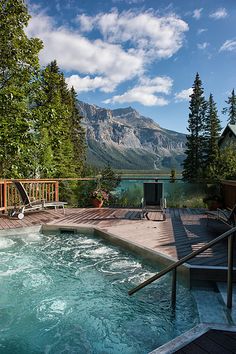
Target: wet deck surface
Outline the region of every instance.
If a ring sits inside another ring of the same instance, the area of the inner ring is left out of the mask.
[[[90,225],[101,229],[128,240],[166,255],[174,259],[180,259],[191,252],[196,250],[222,233],[227,230],[225,225],[210,219],[208,227],[205,211],[202,209],[191,209],[185,208],[177,209],[167,209],[167,216],[166,221],[161,221],[161,216],[158,212],[149,214],[151,220],[140,219],[141,210],[135,209],[102,208],[100,209],[93,208],[71,209],[67,208],[64,216],[62,210],[48,210],[26,214],[24,219],[20,220],[2,215],[0,217],[0,230],[37,225],[46,224],[69,225],[73,226],[82,225]],[[192,265],[205,266],[227,266],[227,241],[223,241],[190,261]]]
[[[210,330],[181,349],[174,352],[176,354],[205,354],[209,353],[220,354],[229,354],[236,353],[236,333],[228,331],[214,330]]]

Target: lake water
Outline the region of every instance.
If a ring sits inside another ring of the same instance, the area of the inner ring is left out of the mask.
[[[135,176],[139,179],[135,181],[134,176],[130,176],[129,180],[124,179],[117,188],[116,191],[119,197],[121,205],[126,206],[130,206],[139,207],[143,196],[143,182],[160,182],[164,184],[164,195],[167,201],[167,206],[172,207],[203,207],[204,205],[202,200],[205,195],[205,186],[200,183],[196,184],[183,182],[182,179],[176,179],[174,183],[171,181],[169,176],[150,176],[150,180],[148,176],[141,180],[142,176]]]

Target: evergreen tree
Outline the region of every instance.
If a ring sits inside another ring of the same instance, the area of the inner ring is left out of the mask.
[[[0,177],[29,177],[32,172],[32,162],[34,143],[32,131],[33,117],[30,107],[34,97],[39,68],[38,53],[42,47],[42,43],[39,39],[33,38],[29,39],[24,32],[24,27],[26,27],[29,20],[28,12],[23,0],[1,0],[0,5]]]
[[[189,133],[187,136],[186,149],[185,153],[186,157],[183,163],[183,178],[189,181],[193,180],[197,180],[202,177],[202,165],[204,157],[203,136],[204,121],[206,109],[206,103],[205,99],[203,95],[204,91],[202,85],[199,74],[197,72],[193,86],[193,92],[190,96],[190,104],[189,108],[190,110],[188,122],[188,128]]]
[[[236,163],[235,144],[232,144],[219,151],[219,154],[216,160],[216,161],[215,165],[211,165],[209,168],[208,177],[214,180],[222,181],[224,179],[229,179],[234,180],[236,177]]]
[[[70,129],[71,133],[71,138],[73,145],[73,151],[75,163],[75,170],[76,174],[80,176],[81,175],[83,170],[84,170],[86,158],[86,151],[85,130],[81,123],[83,117],[81,116],[77,106],[76,97],[76,93],[73,87],[72,87],[70,91],[71,99],[71,125]]]
[[[228,105],[228,107],[225,107],[222,112],[224,114],[228,113],[228,123],[231,124],[236,124],[236,96],[233,88],[231,95],[229,96],[227,101],[225,101]]]
[[[38,141],[40,152],[40,167],[39,172],[41,177],[76,177],[81,174],[85,160],[85,155],[86,151],[84,130],[81,125],[81,117],[76,105],[76,94],[74,89],[69,90],[65,81],[64,75],[60,71],[56,61],[52,61],[42,72],[42,78],[41,83],[42,89],[39,93],[37,105],[40,118],[38,127],[36,129],[39,133]],[[46,150],[49,160],[45,159],[45,152]],[[47,168],[47,161],[50,161],[50,168]]]
[[[106,167],[105,166],[101,172],[101,189],[105,190],[105,191],[109,192],[115,189],[119,184],[121,180],[120,176],[116,175],[112,168],[111,167],[109,163]]]
[[[75,177],[75,168],[73,156],[73,146],[70,137],[70,93],[65,82],[64,76],[60,71],[56,61],[52,61],[42,72],[42,89],[39,95],[37,103],[40,118],[39,125],[36,130],[39,130],[40,164],[40,177]],[[51,162],[51,170],[45,169],[45,161],[43,152],[45,148],[52,153]]]
[[[213,96],[214,95],[210,94],[204,123],[205,123],[204,130],[204,143],[205,147],[204,151],[206,174],[205,172],[205,177],[207,177],[207,172],[209,169],[215,169],[216,161],[218,157],[219,153],[219,149],[218,142],[220,134],[221,129],[220,121],[218,117],[218,114],[216,104],[214,101]]]

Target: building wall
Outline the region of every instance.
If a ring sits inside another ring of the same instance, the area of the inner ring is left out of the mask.
[[[233,131],[228,130],[225,135],[225,136],[221,138],[220,144],[220,148],[222,149],[229,146],[233,144],[236,144],[236,136],[231,132]]]

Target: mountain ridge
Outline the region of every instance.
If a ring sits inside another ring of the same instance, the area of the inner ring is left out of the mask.
[[[160,170],[164,168],[170,168],[181,169],[181,164],[184,158],[184,154],[186,138],[185,134],[180,133],[160,127],[160,125],[148,117],[143,116],[137,111],[131,107],[121,108],[112,110],[93,105],[77,100],[78,109],[83,117],[82,122],[86,130],[86,136],[88,148],[88,163],[101,167],[109,163],[113,168],[120,169],[153,169]]]

